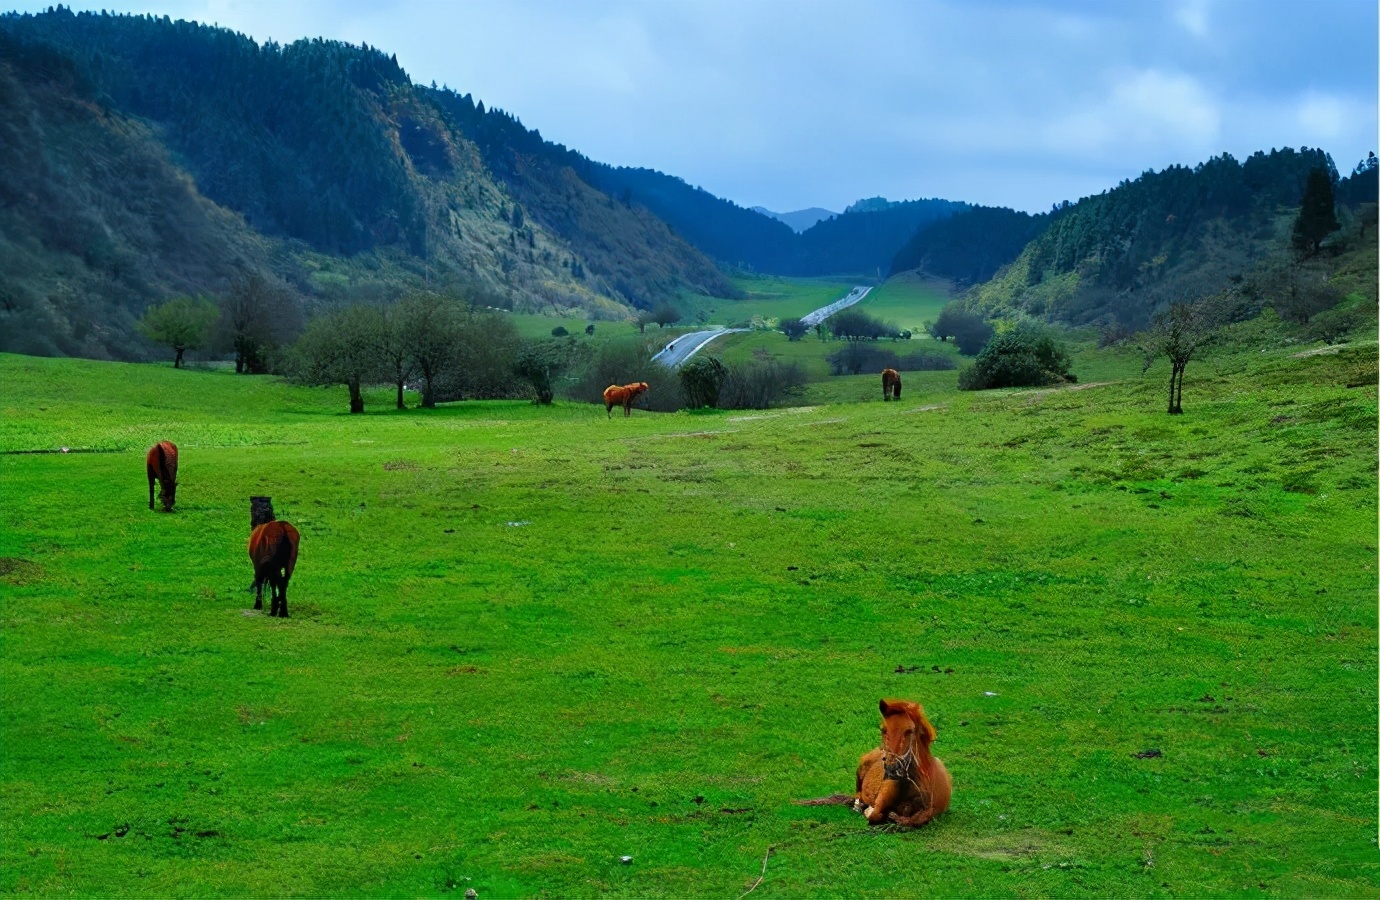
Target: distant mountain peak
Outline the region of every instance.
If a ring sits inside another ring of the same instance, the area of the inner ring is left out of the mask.
[[[845,213],[853,213],[881,211],[892,207],[898,205],[897,201],[892,201],[880,196],[870,198],[862,199],[850,205],[845,209]]]
[[[780,221],[792,228],[797,233],[804,232],[819,222],[839,214],[826,209],[815,207],[783,213],[775,212],[760,206],[755,206],[750,209],[760,214]]]

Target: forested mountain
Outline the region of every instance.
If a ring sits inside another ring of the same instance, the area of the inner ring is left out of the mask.
[[[1054,213],[1034,215],[1010,209],[977,206],[960,211],[951,216],[920,228],[892,259],[891,274],[918,269],[929,275],[949,279],[960,285],[973,285],[990,279],[1000,268],[1016,259],[1027,244],[1047,227]]]
[[[643,205],[665,221],[697,248],[725,265],[774,274],[806,276],[817,275],[885,275],[896,252],[921,226],[946,217],[967,205],[947,200],[931,199],[887,203],[883,208],[868,208],[827,219],[798,234],[783,223],[713,195],[678,178],[651,169],[611,167],[592,163],[586,177],[609,193],[629,203]]]
[[[587,315],[626,315],[627,306],[650,306],[685,289],[727,297],[733,289],[712,263],[648,211],[614,199],[580,176],[589,161],[544,141],[508,116],[448,91],[413,86],[394,58],[372,48],[319,40],[263,45],[223,29],[163,18],[82,13],[59,8],[40,15],[0,15],[0,242],[0,349],[120,356],[138,355],[131,323],[145,305],[175,292],[218,291],[234,276],[255,273],[285,280],[303,301],[360,275],[395,283],[449,285],[474,298],[519,308],[578,307]]]
[[[1169,299],[1215,292],[1249,274],[1262,261],[1281,251],[1298,208],[1310,170],[1321,168],[1328,172],[1340,197],[1374,197],[1374,170],[1340,181],[1331,159],[1322,149],[1287,149],[1253,153],[1243,164],[1226,153],[1194,167],[1176,166],[1146,174],[1048,216],[1048,224],[997,277],[969,292],[970,303],[988,313],[1019,312],[1072,323],[1114,320],[1133,326],[1144,322],[1156,306]],[[908,250],[899,261],[909,264],[916,259]],[[917,235],[916,248],[923,251],[924,235]]]

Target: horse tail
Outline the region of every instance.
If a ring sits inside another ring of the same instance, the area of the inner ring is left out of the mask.
[[[851,805],[856,799],[855,795],[841,794],[833,794],[826,797],[792,801],[795,805],[810,806],[839,805]]]
[[[299,532],[291,525],[284,523],[276,557],[281,558],[286,580],[290,580],[294,571],[298,555],[300,536]]]

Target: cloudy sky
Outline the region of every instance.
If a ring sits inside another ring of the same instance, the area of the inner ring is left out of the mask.
[[[661,169],[745,206],[760,205],[782,211],[817,205],[837,211],[860,197],[937,197],[1036,210],[1096,192],[1152,168],[1281,146],[1322,146],[1345,173],[1377,143],[1377,8],[1373,0],[1341,2],[918,2],[786,2],[782,0],[595,2],[434,2],[406,0],[126,0],[121,12],[150,12],[227,26],[261,40],[325,36],[393,51],[415,82],[444,84],[513,113],[547,137],[608,163]],[[113,0],[71,7],[116,9]]]

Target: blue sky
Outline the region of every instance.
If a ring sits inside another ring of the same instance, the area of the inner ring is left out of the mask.
[[[937,197],[1036,210],[1099,191],[1151,168],[1196,163],[1225,150],[1241,158],[1260,148],[1310,146],[1327,149],[1344,174],[1377,143],[1377,5],[1374,1],[1034,3],[1026,2],[786,2],[782,0],[598,2],[428,2],[424,0],[130,0],[121,12],[149,12],[228,26],[260,40],[326,36],[392,51],[416,82],[444,84],[509,111],[547,136],[608,164],[655,167],[738,203],[786,211],[815,205],[838,210],[860,197]],[[116,9],[106,0],[72,8]]]

